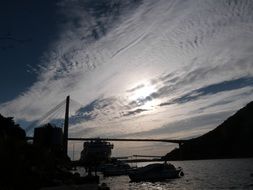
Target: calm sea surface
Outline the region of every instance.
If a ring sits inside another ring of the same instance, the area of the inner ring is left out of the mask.
[[[183,178],[176,179],[163,182],[150,183],[146,182],[134,183],[130,183],[128,176],[110,177],[102,178],[101,182],[105,182],[109,186],[111,190],[149,190],[178,189],[182,190],[187,189],[203,189],[201,190],[210,189],[253,189],[253,159],[235,159],[213,160],[184,161],[176,162],[170,162],[178,167],[179,165],[183,168],[185,175]],[[138,166],[142,166],[150,163],[139,163]]]

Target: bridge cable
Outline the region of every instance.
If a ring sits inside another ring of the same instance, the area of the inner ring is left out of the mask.
[[[64,100],[50,110],[40,118],[31,123],[25,130],[27,132],[28,132],[33,128],[34,128],[36,124],[41,123],[43,121],[56,111],[62,106],[66,104],[65,103],[66,101]]]

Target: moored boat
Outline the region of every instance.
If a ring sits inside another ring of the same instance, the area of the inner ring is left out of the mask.
[[[87,142],[84,142],[83,146],[83,150],[81,152],[81,156],[80,161],[84,163],[92,164],[96,164],[97,165],[101,163],[108,162],[110,159],[111,155],[111,151],[113,148],[113,144],[110,143],[99,138],[95,139]]]
[[[126,163],[118,161],[118,162],[110,164],[103,165],[105,166],[102,168],[102,172],[104,176],[113,176],[128,175],[128,173],[131,169],[131,167]]]
[[[181,167],[177,168],[174,165],[165,163],[156,163],[154,164],[150,164],[144,167],[141,167],[134,170],[130,171],[128,175],[132,182],[145,181],[150,181],[152,182],[157,181],[161,181],[169,179],[179,178],[183,176],[184,176],[184,174]]]

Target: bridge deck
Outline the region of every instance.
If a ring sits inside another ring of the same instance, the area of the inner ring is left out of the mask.
[[[126,138],[128,139],[111,138],[100,138],[98,139],[105,141],[131,141],[148,142],[160,142],[173,143],[177,143],[179,144],[187,142],[189,140],[185,140],[169,139],[140,139],[134,138],[136,139],[132,139]],[[72,138],[68,138],[68,141],[86,141],[97,140],[98,138]],[[33,140],[33,137],[26,137],[27,140]]]
[[[147,141],[154,142],[159,142],[176,143],[183,143],[187,141],[188,140],[184,140],[168,139],[128,139],[130,138],[126,139],[112,138],[100,138],[98,139],[105,141],[144,141],[149,142]],[[98,138],[72,138],[68,138],[69,141],[86,141],[97,140]]]

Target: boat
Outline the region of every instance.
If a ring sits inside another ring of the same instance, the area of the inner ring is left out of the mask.
[[[107,162],[110,160],[111,152],[112,148],[113,150],[113,144],[110,143],[106,141],[101,140],[100,138],[96,138],[96,139],[86,142],[85,141],[83,145],[83,149],[81,152],[81,156],[80,161],[83,163],[87,163],[93,165],[97,165],[101,163]]]
[[[181,167],[176,168],[175,166],[169,163],[169,164],[165,162],[166,163],[157,163],[146,165],[148,166],[138,168],[131,171],[130,170],[128,175],[132,182],[147,181],[153,182],[157,181],[161,181],[169,179],[173,179],[183,177],[184,175],[183,171]]]
[[[131,166],[130,168],[129,164],[119,161],[116,162],[107,164],[105,164],[101,169],[101,170],[103,174],[105,177],[112,176],[128,175],[128,173],[131,169]]]

